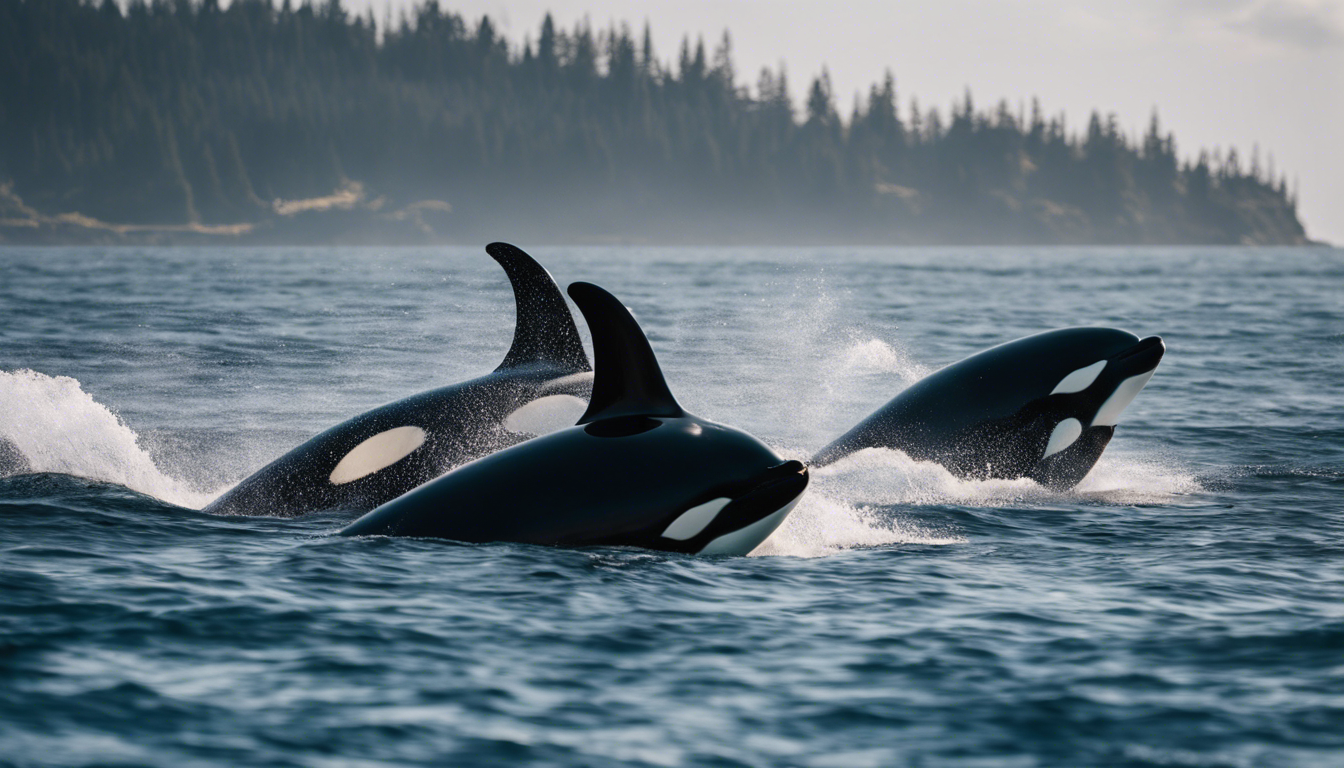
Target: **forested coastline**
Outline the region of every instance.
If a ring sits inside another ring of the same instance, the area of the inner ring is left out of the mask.
[[[557,28],[550,20],[525,40],[505,40],[488,17],[471,21],[431,0],[379,29],[372,17],[352,15],[338,3],[190,0],[130,1],[0,0],[0,242],[474,242],[505,237],[537,242],[803,243],[1306,243],[1286,176],[1258,156],[1202,152],[1184,163],[1155,115],[1143,136],[1126,136],[1113,116],[1095,115],[1076,131],[1035,104],[976,107],[969,94],[947,110],[900,98],[890,74],[842,114],[825,74],[812,79],[804,105],[790,103],[785,71],[762,71],[749,88],[735,74],[728,37],[710,46],[689,40],[665,60],[653,48],[648,30]]]

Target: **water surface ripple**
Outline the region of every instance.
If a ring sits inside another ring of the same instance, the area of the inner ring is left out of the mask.
[[[376,404],[492,370],[512,338],[513,306],[506,279],[480,249],[0,249],[0,432],[40,474],[0,479],[0,765],[305,766],[444,765],[629,766],[1344,766],[1344,251],[1325,249],[696,249],[531,247],[561,283],[591,279],[623,298],[646,328],[674,391],[689,411],[751,430],[789,457],[804,458],[922,375],[990,345],[1056,326],[1097,323],[1165,337],[1169,351],[1155,379],[1128,410],[1103,461],[1076,491],[1055,494],[1028,481],[964,482],[893,452],[869,451],[815,472],[813,487],[787,524],[750,557],[687,557],[617,549],[567,551],[525,546],[330,537],[348,518],[333,514],[298,520],[217,518],[195,511],[240,478],[317,431]]]

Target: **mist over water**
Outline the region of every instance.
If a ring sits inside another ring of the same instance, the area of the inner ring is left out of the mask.
[[[493,370],[511,340],[514,302],[503,272],[478,249],[0,249],[0,434],[38,474],[0,478],[0,697],[0,765],[209,764],[882,765],[1337,765],[1344,746],[1337,656],[1344,639],[1340,494],[1344,490],[1343,253],[1329,250],[1183,249],[760,249],[546,248],[523,244],[564,284],[582,278],[606,286],[636,312],[681,403],[694,413],[752,431],[786,457],[804,459],[922,376],[990,345],[1063,325],[1102,324],[1165,337],[1169,351],[1152,382],[1125,413],[1102,461],[1075,490],[1055,493],[1030,481],[965,481],[895,451],[869,449],[814,472],[808,493],[782,527],[747,559],[331,537],[349,518],[338,514],[291,520],[208,517],[195,510],[251,472],[318,431],[378,404]]]

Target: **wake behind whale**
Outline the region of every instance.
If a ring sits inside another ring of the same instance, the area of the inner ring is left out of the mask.
[[[860,548],[900,545],[954,545],[967,540],[956,528],[932,528],[908,516],[881,511],[894,507],[915,511],[952,505],[974,508],[1085,501],[1102,505],[1169,504],[1202,491],[1204,482],[1170,456],[1109,450],[1081,485],[1069,491],[1055,491],[1028,480],[975,480],[959,478],[935,463],[915,461],[897,450],[867,449],[815,471],[809,491],[776,532],[751,554],[755,556],[820,557]],[[193,479],[217,473],[210,455],[160,448],[151,453],[135,430],[85,391],[75,379],[26,371],[0,372],[0,400],[11,407],[0,410],[0,433],[21,453],[33,472],[60,473],[125,487],[155,499],[196,510],[225,490]],[[860,339],[835,350],[839,359],[868,354],[885,343],[875,339]],[[765,439],[784,458],[805,459],[811,453]],[[266,440],[259,432],[252,440]]]
[[[495,392],[485,397],[460,397],[462,384],[451,388],[460,406],[446,409],[473,422],[464,429],[451,426],[439,431],[450,436],[469,436],[465,450],[456,455],[458,463],[566,424],[565,418],[554,418],[557,403],[582,407],[588,393],[587,362],[566,306],[548,275],[525,254],[501,243],[487,249],[508,270],[518,305],[514,346],[484,388]],[[325,437],[379,414],[390,418],[374,425],[363,438],[328,441],[301,447],[274,464],[308,453],[300,462],[297,477],[266,478],[266,470],[245,481],[208,506],[206,511],[239,514],[293,514],[332,508],[359,510],[442,472],[451,462],[416,468],[412,457],[432,457],[437,447],[430,437],[443,437],[405,419],[408,413],[431,412],[448,400],[434,400],[439,389],[377,410],[326,432]],[[197,506],[190,498],[205,495],[198,491],[183,492],[184,483],[160,471],[138,445],[133,433],[113,417],[122,433],[117,436],[123,444],[130,433],[130,456],[139,455],[134,473],[31,460],[23,444],[0,438],[0,470],[7,472],[72,470],[76,473],[127,484],[157,495],[167,488],[169,497]],[[539,384],[532,396],[513,397],[502,409],[490,407],[492,400],[503,401],[501,381]],[[316,491],[294,486],[306,478],[315,480]],[[536,371],[538,360],[559,370]],[[387,484],[387,479],[399,475],[403,485]],[[550,391],[557,383],[574,391]],[[862,343],[864,355],[876,340]],[[1093,463],[1101,453],[1098,446],[1090,457]],[[31,434],[21,439],[32,449]],[[1106,407],[1096,409],[1098,420]],[[1074,438],[1079,446],[1090,443]],[[914,458],[928,458],[916,451]]]

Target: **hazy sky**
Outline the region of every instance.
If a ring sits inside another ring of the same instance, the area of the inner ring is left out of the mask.
[[[855,92],[878,80],[888,67],[894,72],[904,111],[910,96],[944,109],[969,86],[979,107],[1005,98],[1015,105],[1038,95],[1047,114],[1065,112],[1071,128],[1083,128],[1092,108],[1115,113],[1130,132],[1144,128],[1154,107],[1176,138],[1182,155],[1205,148],[1236,146],[1246,159],[1255,144],[1300,183],[1301,211],[1309,236],[1344,244],[1344,34],[1344,0],[1078,0],[1054,3],[1025,0],[790,1],[744,0],[441,0],[441,4],[474,20],[488,14],[516,44],[525,35],[535,40],[543,15],[549,10],[565,29],[586,16],[596,28],[626,21],[638,33],[646,20],[651,24],[659,59],[674,60],[682,35],[703,35],[711,52],[725,29],[731,33],[739,82],[754,85],[760,67],[786,63],[795,100],[824,64],[829,70],[842,114],[848,114]],[[413,6],[416,0],[344,0],[351,11],[372,7],[381,21],[386,10]]]

